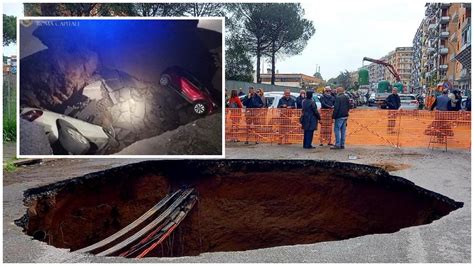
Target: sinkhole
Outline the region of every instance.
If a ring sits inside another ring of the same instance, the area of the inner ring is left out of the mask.
[[[59,248],[66,248],[75,251],[96,243],[114,234],[134,221],[167,195],[179,189],[193,189],[198,201],[170,236],[146,256],[192,256],[207,252],[248,250],[280,246],[342,240],[364,235],[395,232],[406,227],[428,224],[463,206],[463,202],[458,202],[437,193],[422,188],[403,178],[391,175],[380,168],[366,165],[329,161],[293,160],[172,160],[168,161],[149,161],[127,165],[62,181],[25,191],[26,214],[15,222],[31,237]],[[119,255],[122,251],[111,255]]]

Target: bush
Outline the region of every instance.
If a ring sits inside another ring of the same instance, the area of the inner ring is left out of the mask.
[[[16,120],[14,119],[4,119],[3,124],[3,142],[17,141],[16,140]]]

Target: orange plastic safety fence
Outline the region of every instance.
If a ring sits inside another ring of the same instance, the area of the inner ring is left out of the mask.
[[[471,123],[470,112],[447,112],[420,110],[375,110],[351,109],[349,116],[346,133],[346,145],[380,145],[396,147],[414,147],[445,146],[453,148],[464,148],[469,149],[471,145]],[[226,141],[258,142],[288,144],[302,143],[303,133],[299,119],[302,110],[288,109],[250,109],[226,108]],[[321,119],[313,139],[314,144],[326,144],[335,142],[333,130],[332,110],[320,109]]]

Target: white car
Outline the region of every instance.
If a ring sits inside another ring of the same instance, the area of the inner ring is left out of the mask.
[[[20,117],[25,120],[42,126],[56,155],[55,147],[60,144],[60,148],[64,149],[69,154],[75,155],[92,154],[97,154],[106,149],[109,144],[115,140],[115,135],[113,129],[106,129],[100,126],[96,125],[58,113],[36,108],[23,108],[20,113]]]
[[[279,100],[283,97],[283,91],[271,91],[269,92],[265,92],[264,95],[265,96],[268,108],[277,108]],[[321,107],[321,105],[318,94],[314,93],[313,98],[315,101],[318,109],[322,108]],[[290,96],[295,102],[296,104],[296,99],[299,95],[299,93],[296,93],[292,92]],[[243,100],[245,96],[245,95],[239,97],[241,98],[239,99]]]
[[[401,105],[400,109],[407,110],[417,110],[419,107],[419,103],[416,99],[416,96],[412,94],[399,94]]]

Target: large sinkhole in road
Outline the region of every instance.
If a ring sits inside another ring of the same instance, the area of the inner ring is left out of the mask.
[[[189,256],[206,252],[229,251],[239,251],[287,245],[306,244],[324,241],[333,241],[371,234],[396,232],[402,228],[431,223],[463,205],[440,194],[424,189],[405,179],[391,175],[380,168],[357,164],[327,161],[275,160],[173,160],[141,162],[83,176],[28,190],[25,194],[26,215],[15,222],[23,227],[27,234],[56,247],[77,250],[95,243],[113,234],[134,221],[169,193],[183,187],[194,188],[198,197],[197,203],[173,233],[157,248],[146,256]]]

